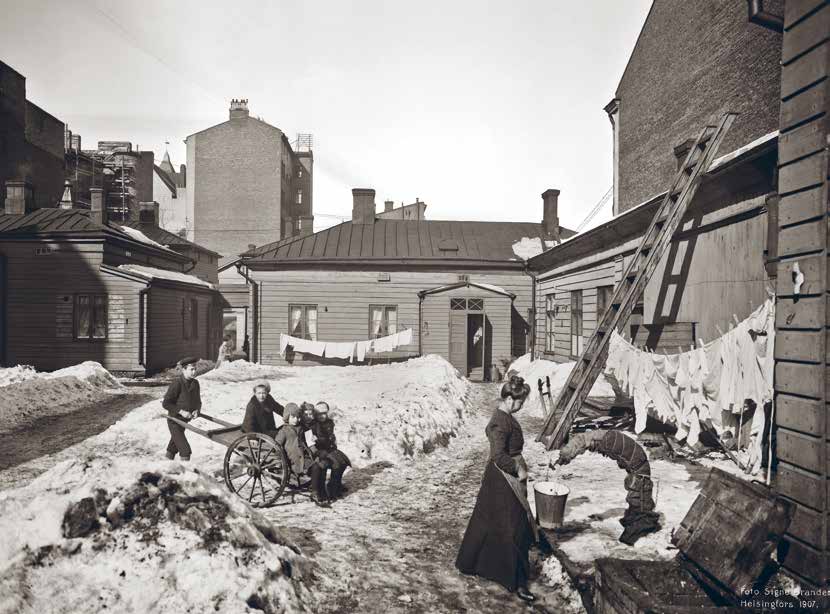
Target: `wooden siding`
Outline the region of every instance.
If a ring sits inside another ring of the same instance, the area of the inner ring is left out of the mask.
[[[817,1],[803,2],[788,0],[785,5],[785,28],[783,41],[779,152],[779,226],[778,301],[776,317],[775,380],[778,467],[773,480],[774,490],[799,504],[796,517],[789,529],[779,561],[802,580],[802,584],[826,587],[830,581],[830,495],[828,491],[828,476],[830,472],[829,425],[827,419],[830,383],[827,336],[830,329],[827,228],[828,194],[828,155],[826,147],[828,128],[830,45],[827,25],[830,21],[830,3]],[[797,296],[793,290],[792,274],[796,262],[806,278]]]
[[[0,242],[0,250],[7,258],[7,360],[8,365],[30,364],[41,370],[54,370],[88,360],[99,362],[109,370],[135,372],[144,371],[138,360],[138,292],[145,284],[100,272],[99,268],[102,259],[101,244],[26,242]],[[74,295],[84,293],[109,295],[109,322],[108,339],[91,341],[73,339],[73,315]],[[51,255],[36,256],[34,250],[49,245],[55,250]]]
[[[147,362],[148,371],[158,371],[175,365],[183,356],[194,356],[215,360],[221,334],[221,328],[217,323],[218,302],[213,291],[206,289],[177,289],[161,286],[153,286],[149,294],[148,305],[149,317],[148,321]],[[194,298],[197,303],[198,332],[196,337],[184,338],[182,315],[183,302]],[[209,323],[209,317],[214,320]]]
[[[417,354],[419,346],[419,291],[458,282],[458,273],[447,271],[390,271],[390,281],[379,281],[379,271],[364,271],[289,270],[285,271],[252,271],[251,276],[257,283],[261,283],[261,314],[259,322],[260,361],[266,364],[287,364],[279,354],[279,334],[288,332],[288,305],[293,304],[314,304],[318,306],[318,339],[322,341],[357,341],[367,339],[369,334],[369,305],[376,304],[398,305],[398,327],[413,329],[413,343],[398,350]],[[523,274],[482,272],[470,271],[469,281],[495,285],[515,294],[513,317],[523,320],[518,325],[512,321],[513,328],[527,329],[526,319],[531,303],[531,278]],[[522,335],[518,340],[514,334],[512,355],[525,352],[527,340]],[[293,364],[319,364],[319,360],[313,357],[298,356]],[[482,291],[476,291],[477,295],[487,295]]]
[[[769,281],[765,268],[766,230],[766,213],[746,216],[764,205],[765,198],[758,196],[684,222],[683,229],[673,241],[669,252],[659,264],[643,295],[643,316],[631,315],[628,325],[646,325],[683,323],[694,324],[696,336],[708,342],[718,336],[717,327],[726,330],[733,314],[743,319],[766,299],[766,287]],[[570,290],[583,289],[583,332],[586,337],[592,333],[597,321],[596,306],[596,288],[620,282],[638,244],[637,238],[612,248],[601,250],[569,265],[551,269],[537,278],[537,324],[536,347],[538,355],[560,362],[570,360],[570,311],[564,308],[556,318],[556,346],[554,354],[545,354],[545,295],[554,293],[558,304],[570,306]],[[712,309],[713,304],[719,305],[717,310]]]
[[[442,293],[429,295],[424,298],[422,309],[422,324],[421,331],[423,342],[421,351],[425,354],[438,354],[450,361],[450,299],[454,297],[479,298],[484,299],[484,311],[491,327],[491,339],[488,340],[492,362],[485,366],[493,372],[495,368],[502,377],[511,359],[511,314],[512,302],[509,297],[472,288],[460,288]],[[463,367],[454,365],[465,375]],[[466,332],[463,340],[466,345]],[[481,312],[465,312],[471,314]],[[466,317],[464,330],[466,331]]]

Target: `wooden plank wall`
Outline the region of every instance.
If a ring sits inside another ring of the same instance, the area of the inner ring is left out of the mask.
[[[597,320],[597,290],[599,286],[613,285],[622,277],[615,275],[616,266],[613,256],[598,264],[550,278],[539,280],[537,292],[537,350],[540,356],[546,359],[561,362],[572,360],[570,355],[571,345],[571,315],[570,311],[571,291],[582,290],[583,298],[583,335],[587,341],[595,329]],[[545,352],[546,316],[546,296],[553,293],[557,313],[554,326],[555,336],[554,353]]]
[[[782,75],[779,150],[779,255],[777,287],[775,392],[778,464],[773,483],[776,491],[798,503],[798,511],[785,539],[785,546],[779,558],[790,571],[813,584],[826,586],[830,580],[828,561],[830,554],[830,500],[828,496],[828,439],[830,432],[827,417],[830,381],[827,338],[830,322],[828,268],[828,117],[830,50],[830,2],[816,0],[787,0],[785,7],[785,27],[782,48]],[[796,262],[806,280],[796,295],[792,277]]]
[[[487,292],[476,288],[461,288],[438,294],[429,295],[424,298],[422,310],[422,333],[423,339],[422,354],[438,354],[449,360],[449,331],[450,297],[480,298],[484,300],[485,312],[492,329],[492,338],[488,342],[491,348],[492,362],[488,367],[498,369],[501,376],[505,374],[511,358],[511,298]]]
[[[144,369],[138,363],[138,291],[144,284],[100,272],[99,267],[102,260],[101,243],[7,242],[0,244],[0,251],[7,257],[7,361],[8,365],[29,364],[40,370],[54,370],[89,360],[97,361],[110,371],[140,372]],[[74,340],[73,335],[73,313],[74,295],[80,293],[109,294],[109,339],[100,341]],[[35,255],[35,249],[50,246],[55,250],[50,255]]]
[[[221,329],[216,322],[217,302],[214,301],[214,292],[207,289],[194,290],[176,289],[155,285],[150,288],[148,301],[147,368],[150,372],[162,370],[173,366],[184,356],[194,356],[214,360]],[[184,339],[182,320],[182,301],[196,298],[198,306],[198,336]],[[208,338],[208,317],[214,318],[211,334]]]
[[[288,270],[284,271],[251,271],[251,278],[261,285],[261,328],[258,339],[261,343],[260,361],[266,364],[285,365],[285,361],[279,354],[279,334],[288,332],[288,304],[316,304],[318,308],[318,338],[323,341],[357,341],[367,339],[369,332],[369,304],[398,305],[398,326],[414,329],[412,344],[398,349],[417,354],[419,346],[419,291],[458,282],[458,271],[437,271],[427,272],[393,271],[389,273],[390,281],[379,281],[379,271],[309,271]],[[495,285],[515,294],[513,317],[526,318],[531,304],[531,278],[521,273],[497,273],[485,271],[468,271],[470,281]],[[517,340],[514,335],[512,354],[526,351],[524,337]],[[320,364],[314,357],[298,357],[293,364]]]

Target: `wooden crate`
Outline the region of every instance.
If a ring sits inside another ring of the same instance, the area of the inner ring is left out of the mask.
[[[675,531],[672,539],[680,554],[672,561],[642,561],[605,558],[596,562],[594,601],[596,614],[699,614],[745,612],[749,610],[739,607],[746,590],[752,588],[770,560],[770,556],[790,524],[795,512],[795,505],[776,496],[763,486],[746,482],[717,469],[712,469],[697,498],[679,527]]]

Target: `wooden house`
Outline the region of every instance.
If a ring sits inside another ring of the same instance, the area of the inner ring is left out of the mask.
[[[614,219],[574,237],[533,258],[527,263],[536,278],[536,354],[560,362],[577,358],[609,300],[695,136],[704,125],[715,123],[726,110],[739,112],[674,239],[669,252],[652,277],[625,331],[637,345],[672,354],[701,340],[710,341],[727,328],[734,315],[743,319],[767,298],[766,287],[774,277],[777,234],[776,211],[777,100],[781,70],[773,52],[780,47],[781,35],[758,27],[748,22],[746,8],[736,3],[714,7],[714,3],[659,0],[653,4],[614,96],[606,108],[612,123],[614,143]],[[717,48],[700,44],[701,32],[718,41]],[[675,71],[657,70],[668,63],[684,67]]]
[[[265,364],[286,364],[279,347],[281,333],[328,342],[361,341],[412,328],[412,342],[393,351],[366,355],[367,360],[391,360],[432,353],[444,356],[464,375],[483,380],[502,376],[511,359],[528,351],[532,285],[524,270],[524,261],[513,248],[521,240],[541,242],[574,233],[558,226],[556,189],[546,192],[543,223],[438,221],[394,219],[380,219],[375,215],[374,189],[354,189],[353,220],[307,236],[290,238],[243,253],[240,268],[253,284],[252,345],[254,357]],[[286,356],[294,364],[343,363],[305,354]]]
[[[34,209],[27,199],[28,187],[8,181],[5,213],[0,216],[0,365],[30,364],[41,370],[52,370],[94,359],[112,372],[127,375],[142,375],[170,367],[185,355],[213,356],[219,343],[219,314],[217,294],[212,285],[188,273],[195,264],[187,257],[157,243],[135,229],[105,221],[101,189],[92,188],[92,209],[50,208]]]

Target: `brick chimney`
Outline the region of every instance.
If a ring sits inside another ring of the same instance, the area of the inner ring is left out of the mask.
[[[352,188],[353,200],[353,207],[352,222],[355,224],[373,224],[375,220],[375,190],[368,188]]]
[[[152,201],[148,202],[139,202],[139,222],[153,225],[153,226],[158,227],[160,223],[159,203]]]
[[[388,200],[387,199],[384,203],[384,210],[385,212],[389,212],[393,210],[394,206],[394,201]]]
[[[233,99],[230,104],[229,115],[229,120],[245,118],[249,117],[248,103],[248,99]]]
[[[62,209],[69,209],[73,208],[72,189],[70,181],[67,179],[64,184],[64,189],[62,197],[59,203],[59,207]]]
[[[21,180],[7,180],[5,183],[6,196],[5,197],[5,214],[10,215],[24,215],[35,210],[34,196],[32,186],[28,182]]]
[[[299,219],[300,224],[299,229],[299,236],[307,236],[313,234],[313,216],[301,216]]]
[[[90,218],[92,221],[102,225],[106,225],[106,212],[104,206],[103,189],[98,187],[92,187],[90,190]]]
[[[560,230],[558,214],[558,198],[561,190],[556,189],[549,189],[542,193],[543,205],[543,219],[542,226],[546,240],[560,241]]]

